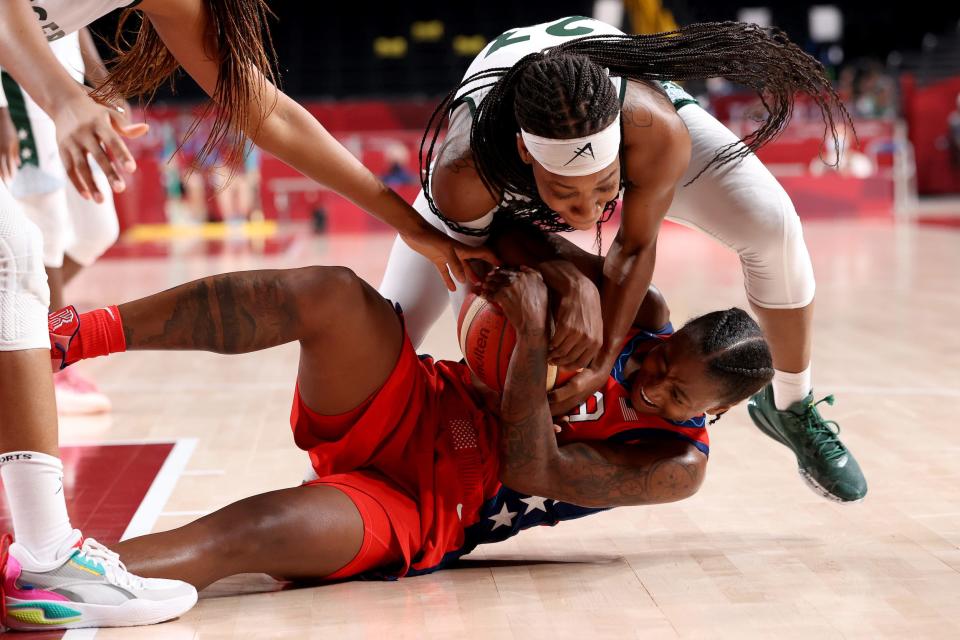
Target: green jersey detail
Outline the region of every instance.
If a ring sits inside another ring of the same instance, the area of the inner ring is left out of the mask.
[[[511,30],[502,34],[491,43],[484,57],[488,57],[496,51],[511,44],[528,41],[529,41],[531,36],[527,35],[514,38],[512,37],[516,30]]]
[[[0,75],[4,91],[7,97],[9,114],[19,138],[20,157],[22,165],[31,165],[39,167],[39,158],[38,151],[27,109],[25,94],[19,85],[5,70]]]
[[[581,16],[573,16],[561,20],[547,27],[545,30],[548,35],[559,37],[569,37],[584,36],[593,33],[595,30],[589,27],[581,26],[568,29],[571,24],[583,20],[591,20],[593,19]]]

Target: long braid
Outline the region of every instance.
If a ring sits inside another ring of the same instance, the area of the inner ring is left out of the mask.
[[[690,181],[697,180],[706,170],[739,160],[775,138],[789,121],[796,92],[808,93],[820,109],[828,133],[837,147],[836,117],[853,129],[849,114],[825,74],[822,65],[789,40],[782,31],[738,22],[695,23],[674,31],[647,35],[594,35],[571,40],[546,51],[529,54],[509,68],[490,69],[468,77],[442,101],[431,118],[421,144],[421,181],[432,211],[456,231],[481,236],[489,230],[468,229],[444,217],[432,200],[428,171],[436,142],[443,130],[446,112],[458,102],[457,93],[469,87],[468,93],[490,88],[474,115],[470,139],[475,165],[487,189],[494,195],[514,193],[520,196],[501,207],[513,217],[528,220],[549,231],[571,230],[539,197],[530,167],[522,163],[514,148],[523,115],[531,117],[523,126],[549,125],[558,128],[531,132],[556,138],[577,137],[598,131],[615,116],[620,105],[597,99],[608,82],[598,80],[606,67],[611,75],[642,81],[691,80],[721,77],[754,89],[769,114],[759,127],[741,140],[718,149],[714,157]],[[609,218],[617,204],[614,200],[605,207],[604,218]],[[571,118],[557,126],[560,116]],[[587,64],[576,61],[587,57]]]
[[[198,154],[197,162],[212,156],[219,150],[224,150],[224,165],[234,170],[244,160],[246,136],[255,137],[263,119],[273,108],[276,98],[266,87],[266,82],[276,83],[273,62],[276,57],[267,23],[273,14],[265,0],[204,0],[207,18],[207,52],[217,61],[218,73],[212,97],[188,131],[186,138],[197,132],[201,121],[210,116],[210,131]],[[108,102],[121,98],[143,96],[149,101],[160,86],[167,82],[172,83],[181,64],[168,49],[149,19],[135,9],[129,8],[122,12],[112,47],[116,56],[111,62],[106,82],[91,94],[97,99]],[[127,36],[128,27],[136,27],[136,36],[131,42]]]

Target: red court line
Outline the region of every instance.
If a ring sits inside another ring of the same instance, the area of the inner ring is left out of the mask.
[[[65,468],[64,485],[71,522],[87,536],[109,545],[118,542],[174,446],[173,442],[144,444],[117,444],[97,446],[61,447],[61,456]],[[63,638],[63,631],[12,634],[11,638],[27,640],[50,640]],[[0,532],[12,532],[12,524],[5,502],[4,494],[0,492]]]

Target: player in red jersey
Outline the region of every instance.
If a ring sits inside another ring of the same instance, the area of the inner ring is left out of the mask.
[[[50,317],[57,365],[114,351],[141,349],[185,349],[232,353],[250,352],[296,340],[300,342],[299,376],[291,418],[295,442],[309,454],[318,481],[244,499],[183,527],[126,541],[116,546],[124,562],[139,575],[180,578],[200,588],[234,573],[261,572],[284,577],[337,579],[360,575],[402,576],[433,571],[471,551],[477,544],[502,540],[527,527],[578,517],[609,507],[676,501],[696,493],[703,479],[709,448],[703,413],[719,414],[765,385],[773,374],[770,352],[757,325],[739,308],[702,315],[669,337],[668,315],[659,293],[651,291],[608,383],[586,404],[561,421],[551,417],[543,382],[546,376],[548,292],[539,273],[527,267],[494,270],[483,281],[484,294],[501,305],[519,335],[502,398],[474,383],[466,365],[415,355],[397,308],[346,268],[312,267],[298,270],[241,272],[202,279],[137,301],[77,316],[70,308]],[[580,259],[588,273],[592,258]]]

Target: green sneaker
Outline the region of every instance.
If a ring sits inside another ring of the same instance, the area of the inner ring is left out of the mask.
[[[826,498],[842,502],[856,502],[863,499],[867,491],[867,483],[856,460],[839,438],[840,427],[836,422],[824,420],[816,406],[826,401],[831,406],[835,400],[832,395],[814,403],[812,392],[801,401],[793,403],[786,411],[777,410],[774,401],[772,385],[768,385],[748,401],[748,411],[755,425],[768,436],[791,449],[796,456],[800,474],[812,489]]]

